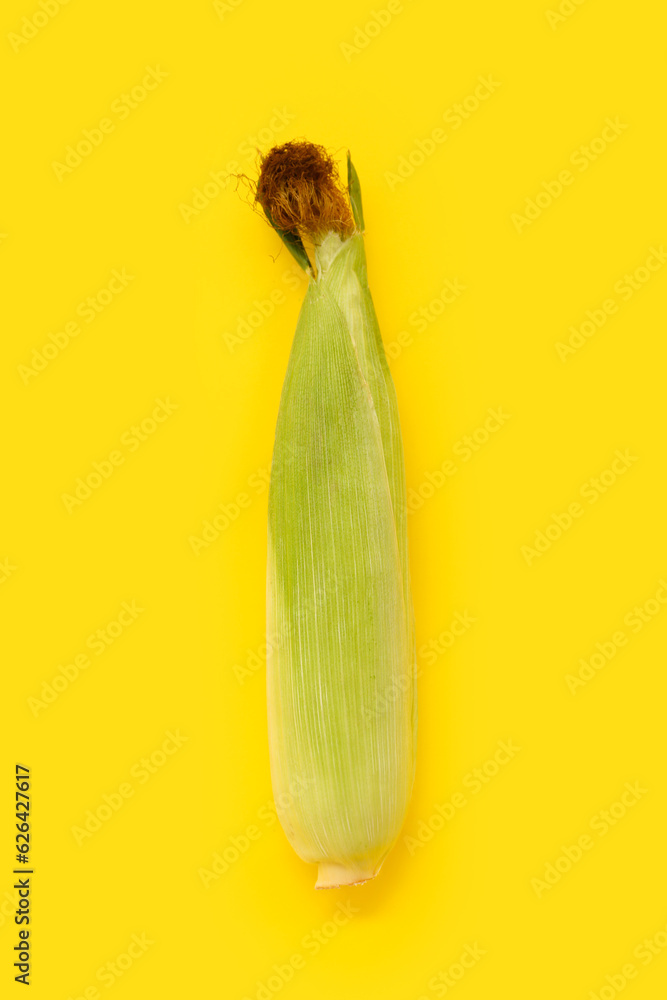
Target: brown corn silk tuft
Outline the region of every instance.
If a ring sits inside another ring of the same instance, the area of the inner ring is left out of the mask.
[[[333,231],[344,237],[352,236],[356,228],[346,195],[341,185],[336,164],[323,147],[306,141],[292,141],[272,148],[262,160],[255,198],[275,226],[284,231],[298,235],[304,231],[313,237],[319,237]]]

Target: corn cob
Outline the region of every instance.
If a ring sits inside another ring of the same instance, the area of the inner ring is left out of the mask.
[[[271,150],[263,160],[255,196],[273,227],[310,278],[299,317],[281,397],[274,445],[269,496],[267,588],[267,634],[275,638],[267,662],[268,727],[272,783],[280,821],[295,851],[305,861],[318,864],[317,889],[359,883],[374,877],[399,834],[414,780],[417,709],[414,631],[408,562],[405,472],[397,401],[367,280],[360,183],[348,154],[348,193],[341,188],[335,164],[323,148],[306,142],[291,142]]]

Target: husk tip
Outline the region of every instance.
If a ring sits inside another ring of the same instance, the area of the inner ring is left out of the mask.
[[[318,866],[318,876],[315,886],[316,890],[364,884],[378,875],[381,865],[372,870],[363,866],[351,866],[329,862],[320,862]]]

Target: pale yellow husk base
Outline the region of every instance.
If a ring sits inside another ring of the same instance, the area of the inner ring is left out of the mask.
[[[318,876],[315,889],[325,889],[351,885],[360,885],[376,877],[380,870],[382,862],[373,870],[362,867],[356,867],[328,862],[321,862],[318,866]]]

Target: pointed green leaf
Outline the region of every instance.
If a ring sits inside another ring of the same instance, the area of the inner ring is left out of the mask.
[[[361,192],[359,178],[348,151],[347,157],[348,173],[348,191],[350,203],[354,219],[358,230],[363,233],[365,228],[364,223]]]

